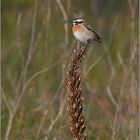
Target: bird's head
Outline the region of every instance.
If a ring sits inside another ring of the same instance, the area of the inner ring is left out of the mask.
[[[72,24],[73,22],[73,26],[84,23],[84,20],[82,19],[76,19],[74,20],[73,20]]]

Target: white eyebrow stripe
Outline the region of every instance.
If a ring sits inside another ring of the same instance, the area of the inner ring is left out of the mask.
[[[81,19],[77,19],[72,22],[83,22],[85,20]]]

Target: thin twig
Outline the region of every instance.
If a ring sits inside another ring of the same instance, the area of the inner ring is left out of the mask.
[[[49,70],[53,68],[57,65],[63,60],[64,56],[64,55],[59,59],[57,60],[59,61],[57,61],[51,65],[46,67],[46,68],[43,69],[39,71],[32,75],[32,77],[30,77],[27,81],[25,85],[26,85],[27,88],[27,84],[28,86],[30,82],[40,75],[47,72]]]
[[[22,47],[21,42],[21,28],[20,30],[21,22],[22,15],[23,14],[19,13],[17,19],[17,44],[19,51],[19,53],[21,61],[21,66],[23,70],[24,66],[24,62],[25,60],[24,59]]]
[[[57,3],[60,9],[63,16],[64,22],[65,38],[65,43],[67,46],[69,42],[68,38],[69,40],[68,31],[68,19],[65,8],[64,7],[61,1],[62,0],[56,0]]]
[[[37,6],[38,4],[36,0],[34,10],[34,14],[33,18],[32,27],[31,40],[29,50],[27,59],[24,70],[22,72],[22,78],[21,87],[19,86],[20,87],[18,92],[20,93],[20,94],[16,101],[15,106],[14,108],[13,106],[13,112],[10,114],[8,123],[6,132],[5,136],[5,140],[8,140],[9,138],[9,137],[11,130],[13,122],[13,120],[18,109],[21,102],[23,96],[25,92],[25,88],[26,89],[24,85],[26,82],[28,67],[31,61],[34,49],[35,49],[34,46],[35,26],[36,20],[37,10]]]
[[[7,106],[9,113],[10,115],[12,111],[12,106],[10,104],[8,100],[2,87],[1,86],[1,91],[2,97],[6,106]]]
[[[5,139],[6,140],[10,139],[9,138],[9,136],[12,126],[14,117],[14,113],[10,113],[9,116],[9,118],[6,132]]]
[[[85,74],[86,77],[90,71],[103,59],[106,54],[106,51],[102,56],[97,59],[92,65],[90,65]]]
[[[48,113],[48,112],[49,111],[45,110],[42,117],[39,127],[37,131],[36,137],[35,140],[38,140],[39,136],[45,121],[46,117]]]
[[[65,98],[62,104],[61,105],[61,106],[58,113],[55,118],[56,119],[53,119],[48,129],[47,134],[48,135],[52,130],[54,125],[58,120],[61,116],[63,112],[66,98]]]
[[[113,123],[112,132],[112,140],[116,140],[116,129],[117,119],[118,113],[120,109],[120,108],[119,104],[124,90],[124,86],[126,78],[126,75],[124,75],[122,82],[120,91],[117,104],[116,109],[116,111]]]
[[[108,96],[111,101],[116,108],[118,106],[116,102],[115,98],[114,98],[110,88],[110,86],[106,86],[108,87],[106,88]]]

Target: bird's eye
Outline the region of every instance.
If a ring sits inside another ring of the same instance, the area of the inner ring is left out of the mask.
[[[84,22],[81,21],[77,21],[76,24],[80,24]]]
[[[82,20],[78,21],[77,20],[73,21],[73,24],[77,25],[83,23],[83,21]]]

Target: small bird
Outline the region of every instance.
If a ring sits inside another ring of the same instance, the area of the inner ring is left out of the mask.
[[[94,29],[91,29],[93,28],[84,21],[86,20],[80,19],[76,19],[74,20],[73,21],[73,26],[72,30],[74,35],[76,39],[85,44],[86,44],[86,45],[92,41],[97,41],[97,42],[101,43],[101,37],[96,33]]]

